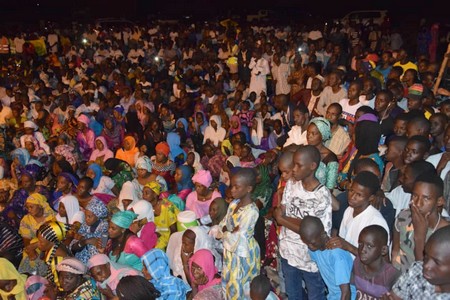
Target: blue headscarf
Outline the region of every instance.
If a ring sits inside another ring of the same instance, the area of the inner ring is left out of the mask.
[[[191,167],[186,165],[182,165],[177,168],[181,170],[182,174],[181,180],[177,184],[178,191],[181,191],[185,189],[192,189],[194,186],[192,179],[193,172]]]
[[[183,299],[186,297],[186,293],[190,291],[191,289],[183,280],[174,276],[170,275],[169,259],[165,252],[159,249],[152,249],[143,255],[141,258],[142,263],[144,264],[152,278],[150,281],[161,294],[160,299]]]
[[[73,187],[73,191],[75,191],[78,184],[78,179],[72,174],[67,172],[63,172],[58,175],[59,176],[61,176],[65,178],[72,183]]]
[[[184,156],[183,162],[186,160],[187,156],[186,152],[180,147],[180,137],[177,133],[171,132],[167,134],[167,142],[169,146],[170,150],[169,157],[171,160],[175,161],[175,158],[179,156],[177,155],[183,154]]]
[[[95,173],[95,177],[93,179],[93,187],[94,189],[98,187],[99,184],[102,176],[102,172],[101,168],[98,164],[94,163],[87,168],[90,169]]]
[[[12,159],[13,159],[17,157],[19,161],[21,166],[25,166],[29,164],[35,164],[41,167],[42,167],[42,163],[36,160],[32,159],[27,149],[23,148],[17,148],[10,153]]]
[[[86,210],[88,210],[92,212],[97,218],[102,219],[106,218],[108,215],[108,210],[104,203],[99,200],[95,198],[93,198],[88,204],[86,207]]]
[[[184,118],[179,118],[176,122],[175,127],[178,128],[178,124],[181,123],[183,124],[184,128],[183,128],[186,133],[188,132],[188,123],[186,119]]]

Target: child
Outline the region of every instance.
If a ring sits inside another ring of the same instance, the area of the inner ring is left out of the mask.
[[[410,119],[408,114],[406,113],[400,113],[394,120],[394,125],[393,129],[394,133],[394,136],[406,136],[406,130],[408,122]]]
[[[230,203],[227,214],[220,224],[224,249],[224,262],[222,274],[222,285],[226,293],[226,298],[235,300],[244,298],[244,291],[250,284],[251,280],[259,274],[260,268],[260,248],[254,237],[254,233],[255,225],[259,215],[259,211],[252,199],[252,193],[255,187],[256,175],[252,169],[246,168],[242,168],[235,173],[231,179],[231,194],[235,200]]]
[[[347,125],[351,125],[355,123],[355,118],[356,110],[364,104],[360,100],[361,90],[361,86],[359,82],[355,81],[350,84],[348,92],[348,98],[345,98],[339,101],[339,103],[342,107],[343,111],[342,112],[342,118]]]
[[[278,298],[271,290],[271,284],[269,278],[266,276],[261,274],[261,275],[256,276],[251,282],[250,287],[250,299],[253,300],[277,300]]]
[[[395,299],[450,299],[450,241],[450,226],[446,226],[435,231],[430,237],[425,246],[425,254],[423,262],[417,261],[413,263],[406,273],[401,276],[394,285],[391,292],[386,295],[388,300]]]
[[[395,267],[403,272],[407,270],[414,261],[419,261],[423,260],[423,253],[425,242],[433,232],[442,227],[449,225],[448,221],[441,217],[440,210],[444,204],[443,191],[443,181],[434,173],[422,173],[415,181],[412,192],[410,208],[402,211],[396,219],[392,252],[392,260]]]
[[[403,156],[403,152],[405,148],[408,141],[407,137],[399,136],[395,136],[388,142],[388,146],[385,155],[385,159],[387,162],[384,173],[383,179],[381,185],[381,189],[385,192],[389,192],[397,186],[399,185],[398,178],[399,180],[400,171],[404,165]]]
[[[272,149],[278,148],[278,139],[284,136],[284,134],[285,134],[283,129],[281,120],[277,119],[273,121],[273,129],[269,136],[268,140],[269,148]]]
[[[440,113],[436,113],[430,117],[430,123],[431,127],[430,129],[430,133],[433,139],[432,145],[432,149],[430,151],[431,154],[436,154],[445,151],[445,142],[444,140],[446,128],[448,121],[448,116],[441,112]]]
[[[391,290],[393,285],[401,273],[393,267],[386,259],[386,255],[388,255],[388,234],[384,228],[378,225],[372,225],[363,229],[359,235],[358,244],[358,254],[353,263],[352,278],[351,283],[356,286],[356,294],[358,299],[378,299]]]
[[[353,260],[350,254],[343,250],[338,248],[330,250],[326,249],[326,244],[330,238],[324,229],[324,226],[319,218],[310,216],[305,216],[302,222],[299,233],[302,240],[308,247],[311,258],[317,265],[321,275],[328,289],[327,300],[351,299],[355,299],[356,293],[355,287],[350,284],[351,273]]]
[[[415,161],[425,160],[428,156],[431,144],[428,138],[420,135],[414,135],[416,136],[409,137],[408,141],[402,154],[404,164],[409,164]]]
[[[300,147],[295,153],[292,160],[293,167],[292,172],[293,178],[287,182],[280,205],[274,210],[273,214],[278,226],[282,226],[279,238],[279,245],[282,268],[285,279],[286,290],[287,296],[291,299],[301,299],[304,292],[300,283],[304,280],[308,291],[308,297],[312,299],[325,298],[324,291],[325,287],[316,264],[310,258],[307,245],[298,238],[298,233],[302,224],[302,220],[306,215],[315,216],[321,219],[328,235],[331,230],[331,195],[327,187],[321,184],[315,176],[315,173],[320,163],[321,156],[316,147],[309,145]]]
[[[340,248],[350,252],[356,256],[357,252],[358,240],[360,232],[366,227],[370,225],[380,225],[389,233],[389,228],[386,221],[379,211],[370,204],[376,196],[376,192],[380,189],[380,185],[378,177],[374,174],[368,171],[362,171],[352,180],[348,195],[348,201],[349,207],[345,210],[342,222],[339,231],[339,237],[333,237],[328,241],[327,246],[330,249]]]

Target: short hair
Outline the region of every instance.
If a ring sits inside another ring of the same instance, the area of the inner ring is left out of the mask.
[[[328,107],[328,108],[333,107],[337,108],[339,112],[339,114],[341,114],[343,110],[342,105],[338,104],[340,103],[334,102],[336,103],[331,103]]]
[[[388,144],[392,143],[396,143],[402,147],[403,149],[405,148],[407,143],[409,139],[405,136],[394,136],[389,140]]]
[[[386,229],[379,225],[371,225],[364,228],[363,229],[360,233],[360,237],[363,234],[371,234],[375,235],[376,239],[376,240],[380,241],[385,245],[389,244],[388,243],[388,233],[386,230]]]
[[[85,176],[80,179],[78,184],[82,183],[80,182],[85,182],[88,186],[89,189],[93,188],[94,184],[94,182],[90,177],[86,176]]]
[[[299,231],[300,236],[301,235],[305,234],[310,235],[312,234],[316,236],[319,235],[324,232],[324,227],[322,221],[318,218],[314,216],[310,216],[308,215],[303,218]]]
[[[153,284],[142,276],[137,275],[135,276],[126,276],[120,279],[116,289],[116,293],[120,300],[153,300],[159,298],[161,294],[154,286]]]
[[[321,156],[319,151],[315,146],[309,145],[303,145],[305,146],[301,146],[296,152],[297,155],[297,153],[308,156],[307,157],[307,158],[316,164],[316,169],[317,169],[319,165],[321,160]]]
[[[443,227],[438,229],[432,234],[431,235],[426,243],[428,244],[432,242],[437,242],[438,244],[449,245],[450,245],[450,226],[445,226]],[[447,256],[450,252],[450,250],[446,250],[445,256]],[[447,249],[450,249],[450,247],[447,247]]]
[[[437,195],[438,198],[442,196],[443,196],[444,189],[444,185],[443,181],[439,176],[435,174],[424,173],[419,175],[416,179],[414,184],[418,183],[419,182],[426,183],[434,186],[436,191]]]
[[[434,175],[437,174],[436,171],[435,167],[429,162],[423,160],[419,160],[411,163],[407,165],[411,170],[414,177],[417,178],[419,175],[424,174]]]
[[[408,139],[408,143],[411,141],[416,142],[420,144],[425,148],[426,152],[427,152],[430,150],[431,144],[428,138],[424,136],[420,135],[416,135],[414,136],[413,136]]]
[[[364,114],[372,114],[376,116],[377,116],[377,114],[375,110],[369,106],[365,105],[364,105],[360,107],[356,110],[355,115],[356,115],[361,112]]]
[[[422,115],[414,117],[414,118],[409,121],[409,123],[421,128],[423,128],[423,130],[425,133],[429,133],[430,129],[430,122],[423,116],[423,112]],[[408,113],[412,113],[412,110],[411,112]]]
[[[355,163],[354,172],[357,173],[359,172],[357,171],[364,167],[370,167],[374,168],[379,169],[379,168],[378,164],[372,159],[367,157],[366,158],[362,158],[358,159]]]
[[[394,120],[395,121],[399,120],[400,121],[404,121],[409,122],[411,119],[411,115],[405,112],[401,112],[403,113],[398,114]]]
[[[393,93],[391,93],[393,92],[387,89],[384,89],[380,91],[376,94],[378,95],[382,94],[385,95],[388,101],[392,101],[394,97]]]
[[[299,105],[294,108],[294,111],[298,111],[303,114],[309,114],[309,111],[307,107],[303,103]]]
[[[367,171],[363,171],[359,173],[358,173],[354,179],[353,178],[353,182],[355,182],[369,189],[371,195],[374,195],[380,188],[380,182],[377,176],[371,172]]]
[[[290,151],[284,151],[281,155],[279,159],[279,163],[285,164],[290,163],[288,164],[292,164],[293,160],[294,152]]]
[[[250,284],[250,290],[254,291],[256,293],[264,299],[268,296],[271,290],[271,285],[270,281],[268,277],[262,274],[260,274],[253,279]]]
[[[257,176],[255,170],[251,168],[241,168],[232,176],[234,177],[238,177],[244,179],[245,184],[254,188],[256,184],[256,178]]]

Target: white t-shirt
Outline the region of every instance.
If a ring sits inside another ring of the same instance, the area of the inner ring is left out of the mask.
[[[400,185],[395,188],[390,192],[386,193],[386,197],[392,202],[393,206],[396,211],[395,217],[397,217],[399,213],[403,210],[407,208],[409,208],[410,198],[411,200],[411,194],[409,193],[405,193],[402,186]]]
[[[426,160],[426,161],[430,163],[436,168],[443,154],[444,153],[440,153],[429,156]],[[450,170],[450,164],[448,161],[445,167],[441,172],[440,176],[442,180],[445,180],[445,177]]]
[[[358,102],[358,103],[354,105],[350,105],[349,103],[350,99],[346,98],[343,99],[339,101],[339,103],[342,107],[342,116],[341,118],[351,123],[355,123],[355,115],[358,108],[365,105],[361,102]]]

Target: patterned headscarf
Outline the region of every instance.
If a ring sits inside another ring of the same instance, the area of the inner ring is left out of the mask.
[[[63,156],[67,162],[68,162],[72,165],[76,164],[76,159],[74,154],[74,148],[66,144],[62,145],[60,145],[56,146],[54,151],[55,153],[55,154]]]
[[[92,212],[97,218],[102,219],[106,218],[108,215],[108,210],[104,203],[94,198],[87,204],[86,209]]]
[[[143,156],[138,158],[135,164],[135,168],[138,169],[143,169],[147,170],[147,172],[151,173],[152,171],[152,163],[149,157],[147,156]]]
[[[331,138],[331,129],[330,122],[326,119],[322,117],[318,117],[311,120],[310,123],[315,124],[322,136],[322,140],[323,142],[326,141]]]
[[[58,264],[56,268],[58,272],[64,271],[70,273],[79,275],[83,275],[87,273],[87,266],[85,265],[79,260],[73,257],[68,257]]]
[[[161,184],[160,186],[159,182],[155,181],[152,181],[148,183],[144,186],[150,188],[158,197],[161,193]]]
[[[44,215],[48,216],[54,214],[54,212],[49,205],[47,201],[47,199],[44,195],[37,193],[33,193],[26,199],[26,203],[37,205],[42,207],[44,211]]]

